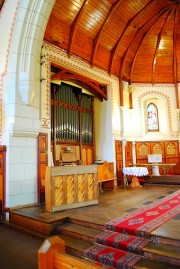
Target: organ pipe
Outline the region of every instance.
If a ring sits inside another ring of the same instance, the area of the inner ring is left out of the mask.
[[[54,142],[54,146],[57,143],[68,142],[75,143],[79,143],[81,148],[83,143],[93,143],[93,97],[90,95],[82,93],[81,89],[61,82],[61,85],[53,84],[51,88],[52,92],[51,97],[52,98],[51,103],[52,104],[51,109],[51,138]]]

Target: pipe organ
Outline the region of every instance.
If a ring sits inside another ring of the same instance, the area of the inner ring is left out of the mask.
[[[63,145],[65,148],[71,146],[76,146],[76,151],[80,151],[76,154],[83,160],[88,160],[86,159],[94,160],[94,141],[93,132],[94,124],[93,120],[94,116],[94,97],[86,93],[83,93],[82,89],[62,82],[61,85],[59,85],[52,83],[51,86],[51,137],[53,157],[55,164],[58,157],[56,152],[62,151],[62,147],[58,150],[58,146]],[[84,153],[90,152],[91,155],[89,159],[82,156],[84,151],[83,149],[87,149]],[[85,164],[92,164],[90,163],[82,163]]]

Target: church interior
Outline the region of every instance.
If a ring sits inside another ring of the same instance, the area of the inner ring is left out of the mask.
[[[180,28],[180,0],[25,0],[0,0],[0,35],[3,41],[0,45],[0,228],[0,244],[3,250],[0,255],[3,268],[11,269],[18,268],[59,269],[74,268],[78,269],[113,268],[160,269],[170,268],[175,269],[180,267],[180,235],[179,231],[180,211]],[[30,261],[20,247],[21,243],[15,244],[19,233],[19,240],[24,235],[22,246],[29,243],[29,238],[36,240]],[[14,262],[9,263],[7,258],[12,255]],[[8,233],[9,243],[2,237]],[[13,251],[10,247],[13,241]],[[26,267],[22,266],[28,260]]]

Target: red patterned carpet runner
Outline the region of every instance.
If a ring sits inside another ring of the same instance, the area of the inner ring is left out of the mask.
[[[138,255],[128,252],[122,251],[109,247],[101,245],[95,245],[91,247],[84,251],[84,256],[89,259],[97,261],[108,266],[111,266],[115,268],[132,268],[136,262],[137,263],[142,257],[139,255]]]
[[[105,229],[115,231],[121,233],[127,233],[131,235],[135,235],[137,236],[149,238],[150,236],[150,232],[151,232],[161,225],[166,222],[174,216],[180,213],[180,191],[177,191],[172,194],[147,206],[144,208],[135,211],[122,217],[116,219],[109,222],[105,224]]]
[[[126,251],[135,252],[141,254],[142,252],[143,247],[145,247],[150,241],[150,240],[143,238],[138,237],[129,235],[127,234],[119,233],[110,231],[106,231],[102,233],[95,237],[95,242],[122,250]]]
[[[95,237],[95,242],[96,244],[84,251],[84,256],[89,259],[95,261],[95,264],[101,265],[102,268],[112,269],[113,268],[124,269],[128,269],[133,268],[136,263],[139,262],[142,257],[141,255],[138,255],[143,253],[143,248],[150,242],[149,238],[152,231],[176,215],[180,213],[180,190],[168,196],[149,205],[144,208],[135,211],[122,217],[116,219],[109,222],[104,225],[106,230]]]

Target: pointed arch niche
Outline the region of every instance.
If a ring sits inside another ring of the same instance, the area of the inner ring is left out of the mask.
[[[157,133],[162,134],[168,134],[171,128],[170,127],[170,114],[168,101],[167,99],[162,97],[163,96],[154,97],[146,96],[146,99],[144,99],[142,104],[143,106],[142,120],[143,132],[147,135],[157,135]],[[154,120],[154,122],[151,121]]]
[[[152,131],[156,132],[159,131],[159,122],[158,107],[152,102],[147,105],[147,122],[148,132],[152,132]]]

